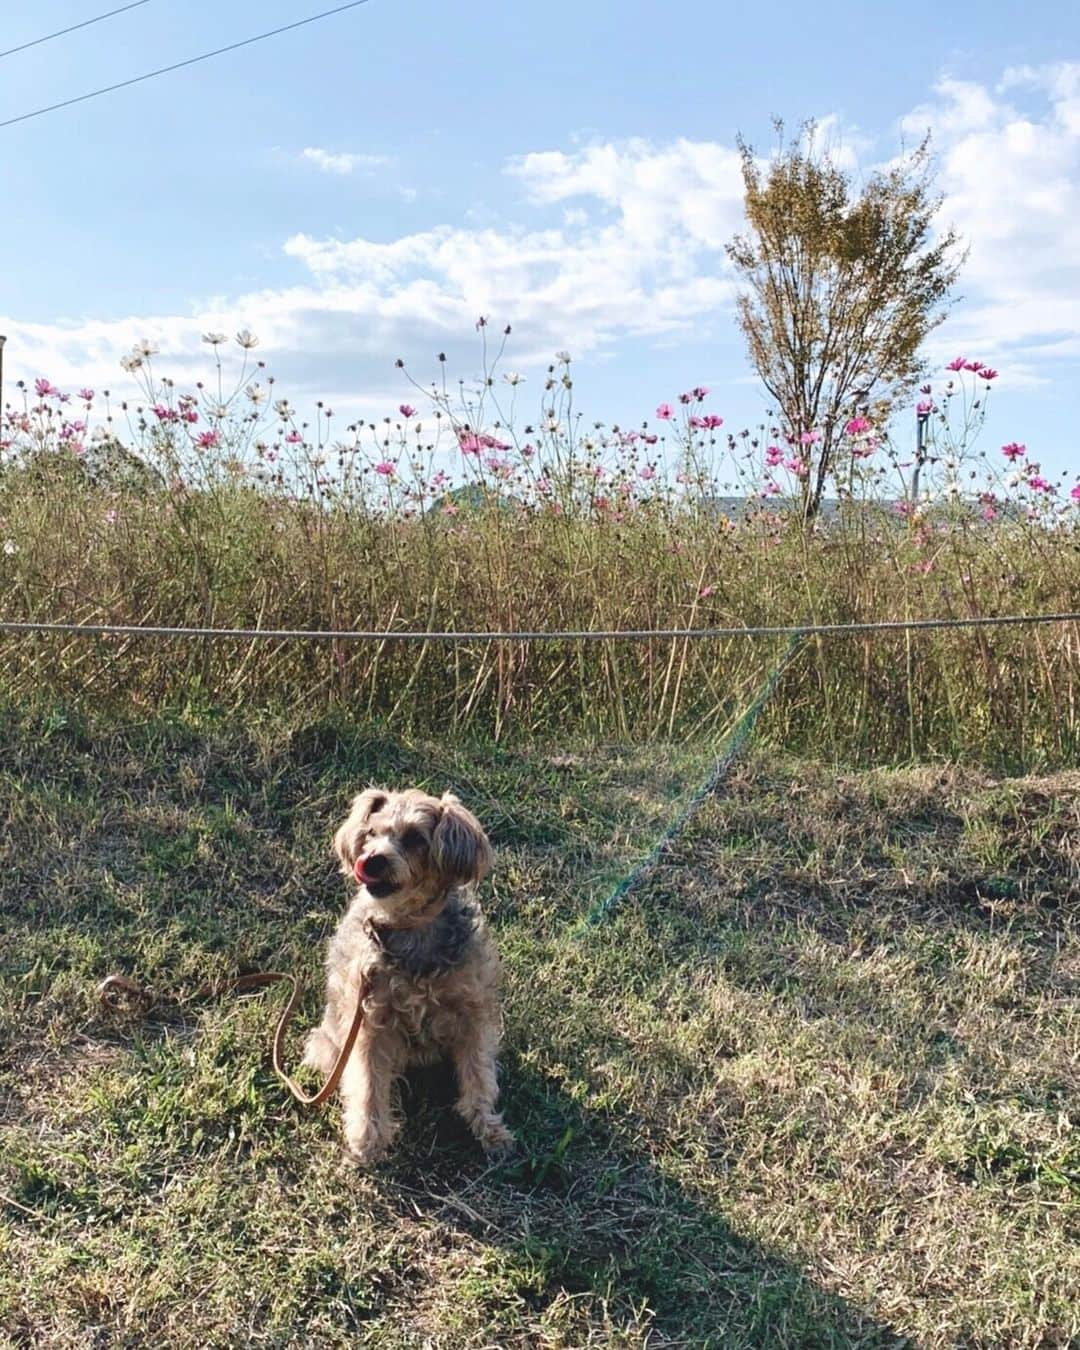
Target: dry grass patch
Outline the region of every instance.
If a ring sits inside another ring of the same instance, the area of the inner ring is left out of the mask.
[[[646,848],[706,767],[699,752],[546,746],[536,751],[396,742],[328,723],[313,727],[153,725],[106,732],[7,715],[0,775],[0,1322],[10,1345],[747,1346],[1067,1346],[1078,1338],[1080,1160],[1076,1140],[1080,775],[1002,781],[953,769],[845,774],[773,758],[747,762],[660,867],[606,924],[572,939],[575,923]],[[523,1143],[511,1164],[489,1168],[449,1113],[449,1084],[436,1072],[409,1080],[404,1144],[369,1177],[342,1170],[333,1118],[301,1115],[284,1099],[266,1061],[273,994],[115,1018],[94,1003],[94,981],[115,967],[170,988],[247,967],[292,965],[317,987],[322,945],[343,900],[326,839],[349,791],[366,779],[456,788],[493,830],[500,862],[486,899],[507,967],[506,1111]]]

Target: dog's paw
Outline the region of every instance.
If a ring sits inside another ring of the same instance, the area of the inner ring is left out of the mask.
[[[514,1150],[516,1142],[514,1136],[504,1123],[501,1115],[489,1112],[469,1112],[461,1111],[471,1131],[487,1154],[495,1156],[509,1154]]]
[[[385,1142],[380,1139],[367,1136],[354,1138],[346,1138],[344,1148],[345,1160],[353,1167],[362,1169],[372,1167],[385,1156],[387,1149]]]

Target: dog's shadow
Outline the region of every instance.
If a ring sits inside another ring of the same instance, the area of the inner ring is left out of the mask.
[[[442,1066],[411,1071],[401,1087],[402,1134],[377,1174],[387,1203],[405,1219],[424,1218],[466,1233],[471,1241],[499,1249],[518,1278],[514,1294],[537,1314],[556,1301],[578,1300],[582,1317],[609,1319],[617,1343],[644,1344],[654,1334],[658,1344],[688,1346],[900,1347],[906,1340],[897,1331],[827,1290],[795,1264],[733,1230],[712,1200],[685,1187],[649,1156],[647,1145],[627,1142],[626,1124],[587,1110],[511,1051],[505,1055],[502,1107],[519,1140],[512,1155],[486,1160],[453,1109],[455,1086],[450,1069]]]

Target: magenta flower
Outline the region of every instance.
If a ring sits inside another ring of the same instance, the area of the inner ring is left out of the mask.
[[[808,446],[812,445],[821,440],[821,433],[816,431],[808,431],[800,434],[798,440],[800,445]]]
[[[710,391],[708,387],[700,386],[696,386],[692,391],[694,399],[700,402],[706,398]]]
[[[93,401],[95,394],[94,390],[88,388],[84,388],[79,391],[78,396],[81,401],[88,403]]]
[[[57,387],[53,386],[49,380],[45,378],[38,378],[35,382],[35,389],[36,393],[39,398],[55,397],[60,397],[61,392]]]
[[[483,447],[481,441],[474,433],[466,431],[462,431],[458,433],[459,447],[462,453],[469,454],[478,454]]]
[[[765,462],[768,467],[775,467],[783,462],[784,454],[781,448],[775,445],[771,445],[766,448],[765,457]]]
[[[693,401],[693,394],[690,392],[684,392],[678,396],[680,404],[687,405]]]
[[[856,436],[861,435],[869,431],[871,425],[869,420],[865,417],[860,416],[852,419],[847,422],[844,429],[846,434],[850,436]]]
[[[1001,447],[1002,453],[1007,459],[1013,462],[1022,457],[1026,454],[1026,445],[1013,442]]]
[[[1070,496],[1076,502],[1080,503],[1080,482],[1071,489]]]
[[[1030,488],[1037,491],[1041,491],[1048,494],[1054,493],[1055,489],[1052,483],[1039,475],[1036,474],[1029,477],[1027,481]]]
[[[987,367],[983,367],[979,373],[981,378],[988,383],[998,377],[999,372],[997,370]]]
[[[375,472],[380,475],[386,477],[390,477],[394,476],[395,470],[394,464],[388,461],[382,461],[375,465]]]
[[[924,417],[928,416],[935,411],[935,406],[932,400],[919,400],[916,406],[916,412],[919,417]]]
[[[657,406],[656,413],[657,420],[670,420],[673,415],[673,410],[671,405],[665,402]]]
[[[217,447],[221,441],[217,430],[209,430],[200,433],[196,439],[196,443],[199,448],[208,449]]]
[[[300,433],[294,430],[289,433],[285,436],[285,442],[292,445],[301,444],[303,439]]]
[[[656,476],[656,471],[654,465],[646,464],[639,470],[638,477],[644,481],[652,481]],[[1080,486],[1079,484],[1075,494],[1080,498]]]
[[[963,363],[962,369],[969,372],[978,373],[983,369],[983,364],[979,361],[971,360]]]
[[[704,585],[699,592],[699,598],[704,599],[708,598],[715,594],[716,589],[714,585]]]
[[[653,433],[642,433],[641,439],[645,444],[652,445],[656,444],[658,440],[658,436]]]
[[[966,368],[967,362],[965,357],[957,357],[945,367],[948,371],[958,372]]]
[[[181,411],[180,416],[186,423],[191,424],[197,423],[199,419],[199,414],[194,408],[187,406]]]
[[[416,413],[416,409],[412,406],[406,403],[399,406],[399,412],[401,416],[407,419],[410,419],[414,417]]]
[[[701,420],[703,425],[706,429],[715,430],[723,425],[723,418],[716,414],[707,414]]]
[[[983,519],[988,522],[993,521],[997,516],[997,512],[992,505],[987,504],[982,509],[980,513]]]
[[[690,417],[688,421],[689,426],[694,429],[702,429],[705,425],[704,418],[696,415]]]

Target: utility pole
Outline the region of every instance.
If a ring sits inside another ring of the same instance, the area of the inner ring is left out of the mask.
[[[0,423],[2,423],[3,417],[3,356],[4,346],[6,342],[6,335],[0,335]]]

